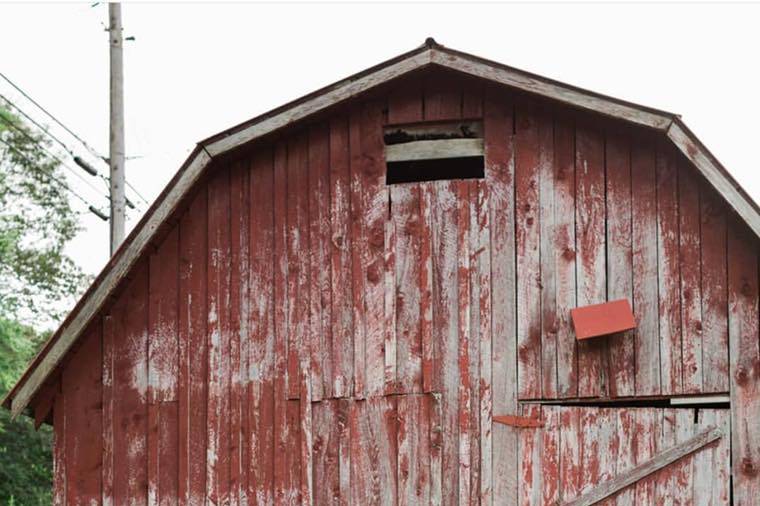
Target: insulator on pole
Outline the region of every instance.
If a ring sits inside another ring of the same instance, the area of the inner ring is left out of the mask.
[[[98,176],[98,171],[87,162],[78,156],[74,156],[74,162],[88,173],[93,176]]]
[[[104,221],[108,221],[109,219],[107,215],[92,205],[90,205],[89,208],[90,211]]]

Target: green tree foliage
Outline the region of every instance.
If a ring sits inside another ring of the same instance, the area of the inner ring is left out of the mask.
[[[39,431],[35,431],[32,420],[26,416],[11,420],[9,411],[4,410],[0,412],[0,505],[24,505],[39,506],[51,504],[52,457],[51,450],[52,430],[47,426],[42,426]],[[0,398],[13,386],[13,384],[42,341],[38,334],[32,328],[4,319],[0,319]]]
[[[76,234],[79,225],[76,212],[70,207],[70,196],[62,184],[65,178],[48,142],[8,111],[0,107],[0,398],[11,388],[44,340],[40,329],[59,320],[60,312],[81,289],[84,279],[80,269],[64,252],[65,245]],[[51,503],[52,458],[51,451],[51,429],[45,426],[35,432],[31,419],[23,416],[12,421],[7,410],[0,410],[0,505],[46,505]]]
[[[49,154],[50,144],[42,135],[34,132],[8,111],[0,108],[0,315],[19,317],[29,322],[59,316],[62,300],[68,300],[79,291],[83,281],[81,270],[64,252],[64,246],[77,233],[79,225],[76,212],[72,209],[69,200],[71,196],[61,184],[66,179],[58,162]]]

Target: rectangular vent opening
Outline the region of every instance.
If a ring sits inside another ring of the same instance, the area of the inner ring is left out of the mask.
[[[442,180],[477,179],[484,177],[484,149],[481,122],[466,121],[445,123],[408,125],[387,127],[384,132],[386,167],[386,185]]]

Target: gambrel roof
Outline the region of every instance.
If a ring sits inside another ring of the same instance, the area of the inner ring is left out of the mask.
[[[50,339],[2,403],[16,416],[24,410],[76,341],[145,252],[163,225],[178,209],[179,205],[208,169],[212,161],[251,142],[362,94],[380,85],[422,69],[442,68],[488,81],[653,130],[675,145],[759,237],[760,235],[760,209],[720,163],[686,126],[678,115],[627,102],[582,89],[439,45],[432,39],[427,39],[423,46],[340,81],[200,142],[183,165],[85,293],[60,327]]]

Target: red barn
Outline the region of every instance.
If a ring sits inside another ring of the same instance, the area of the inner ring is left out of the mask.
[[[676,115],[603,96],[428,42],[424,45],[201,142],[4,401],[6,407],[55,426],[55,504],[319,504],[619,504],[758,504],[760,493],[760,352],[758,294],[759,208]]]

